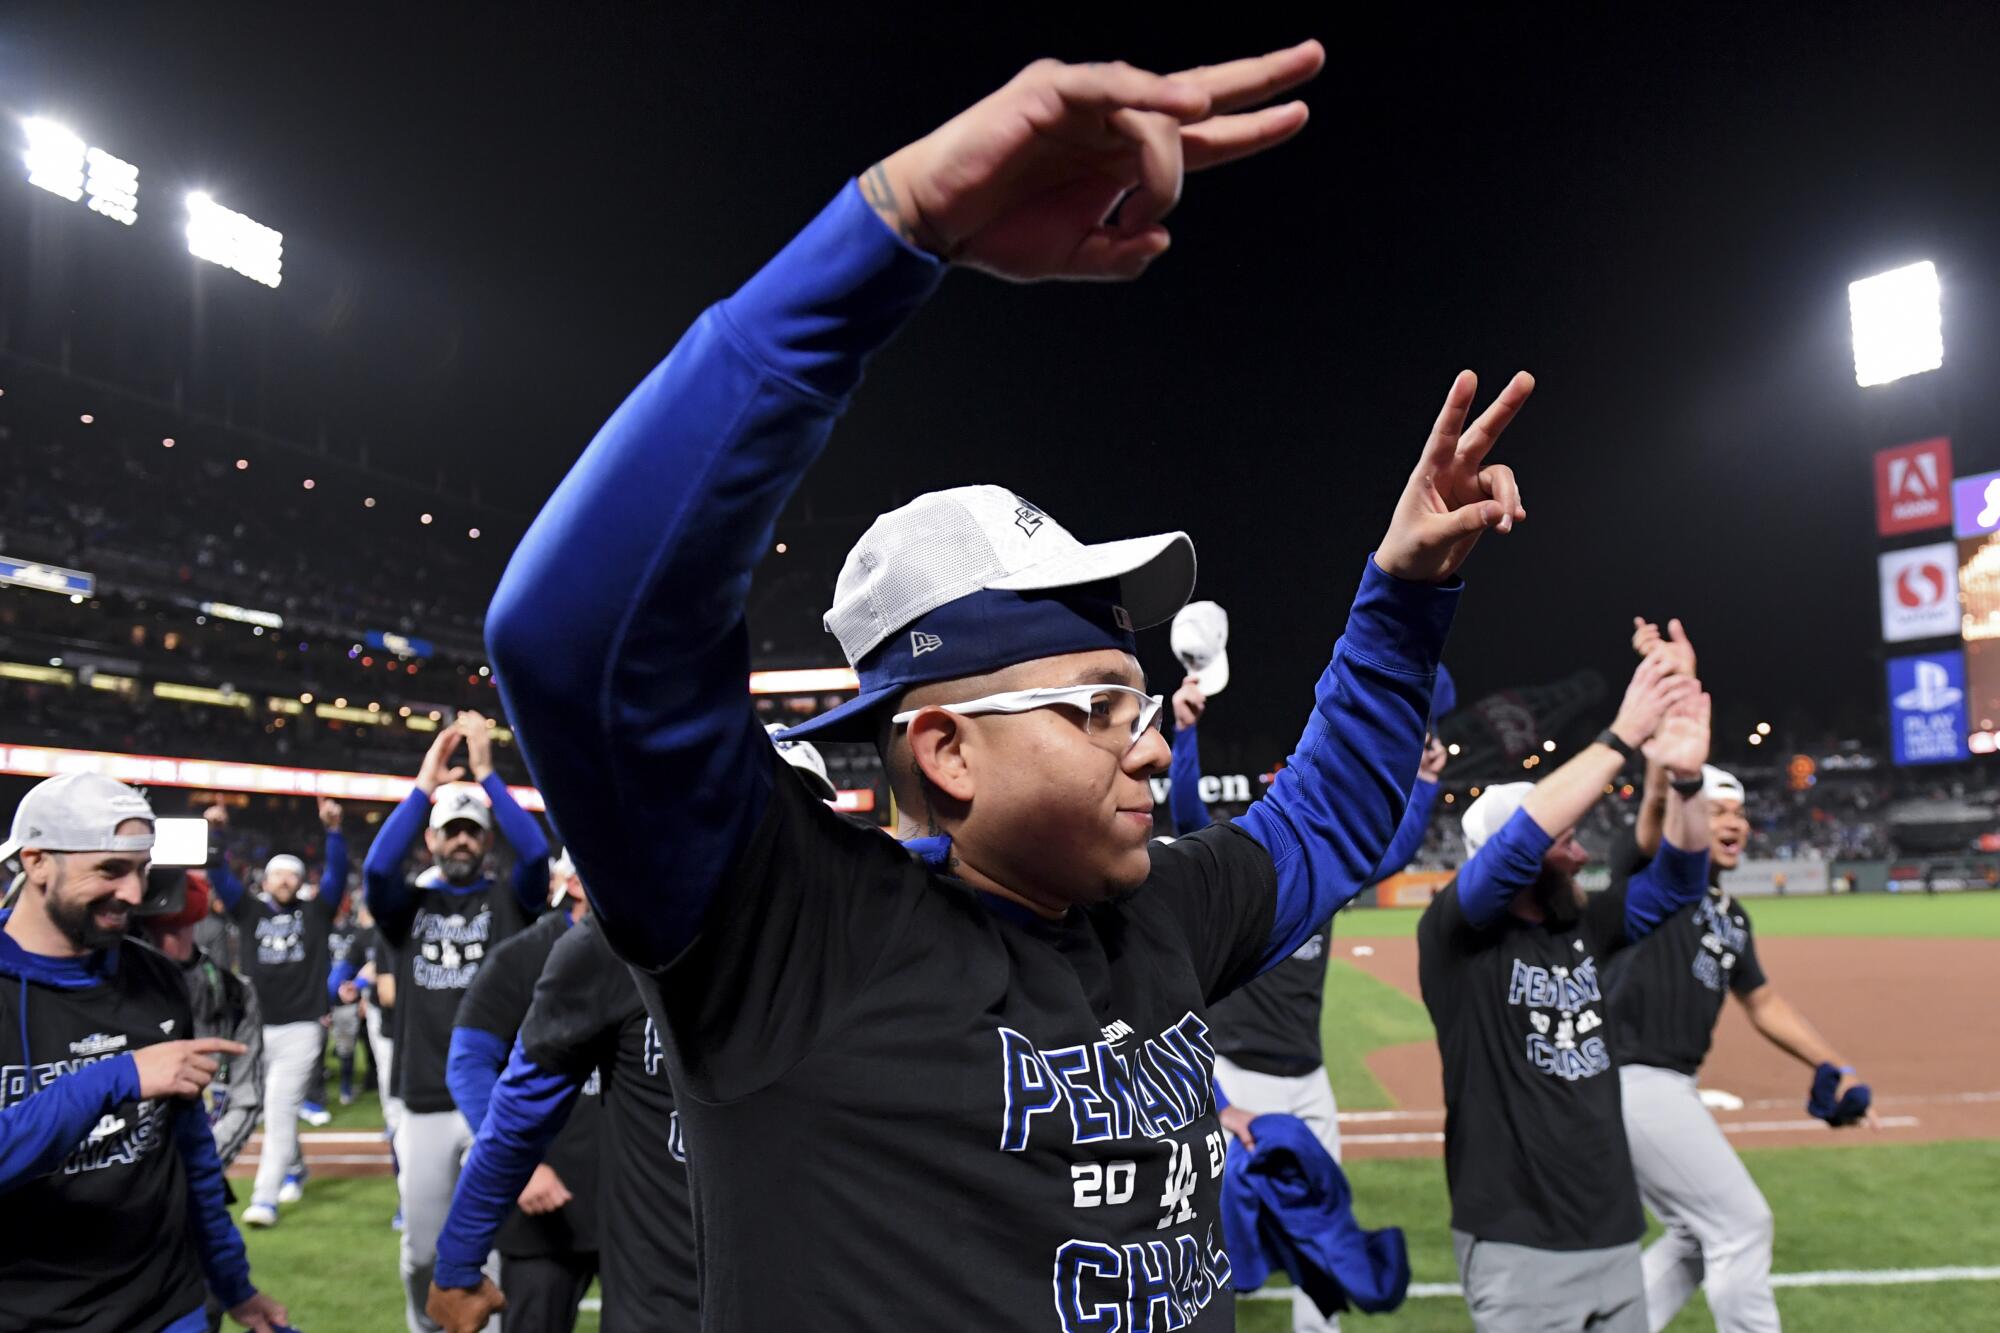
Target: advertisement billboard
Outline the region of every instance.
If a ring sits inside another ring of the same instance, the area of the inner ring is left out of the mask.
[[[1965,654],[1961,651],[1891,658],[1887,667],[1893,761],[1899,765],[1951,762],[1968,758]]]
[[[1976,538],[2000,531],[2000,472],[1988,472],[1956,479],[1952,483],[1953,534],[1960,538]]]
[[[1960,634],[1959,552],[1952,542],[1941,542],[1887,553],[1878,557],[1882,634],[1885,642],[1893,643]]]
[[[1883,536],[1896,536],[1945,526],[1951,519],[1948,502],[1952,470],[1949,438],[1940,437],[1880,451],[1875,456],[1875,485],[1879,533]]]

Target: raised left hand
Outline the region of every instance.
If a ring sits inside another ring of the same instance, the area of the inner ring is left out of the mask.
[[[464,736],[468,763],[475,780],[482,781],[494,772],[492,757],[492,722],[476,711],[466,710],[458,714],[454,724]]]
[[[1454,575],[1487,529],[1508,532],[1527,517],[1512,470],[1504,465],[1485,465],[1484,458],[1536,386],[1532,375],[1518,372],[1489,407],[1467,428],[1463,423],[1476,394],[1477,378],[1469,369],[1458,375],[1375,554],[1375,564],[1391,575],[1413,582],[1441,583]]]
[[[333,799],[324,797],[319,800],[318,813],[324,829],[329,832],[334,832],[340,829],[343,812],[341,805]]]
[[[1685,779],[1700,775],[1710,751],[1712,700],[1706,693],[1695,693],[1684,701],[1670,707],[1656,731],[1641,747],[1647,762],[1661,765],[1673,776]]]
[[[1172,697],[1176,729],[1181,730],[1196,726],[1205,710],[1205,697],[1195,676],[1188,676]]]

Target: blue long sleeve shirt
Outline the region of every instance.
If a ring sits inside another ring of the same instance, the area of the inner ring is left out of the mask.
[[[1541,872],[1542,860],[1554,840],[1524,809],[1519,809],[1460,870],[1457,879],[1460,908],[1467,923],[1482,930],[1501,919],[1515,894],[1533,884]],[[1674,912],[1698,900],[1707,890],[1708,851],[1685,852],[1663,839],[1657,857],[1628,881],[1623,925],[1629,941],[1641,939]]]
[[[453,1029],[447,1060],[446,1080],[456,1106],[476,1134],[485,1121],[494,1089],[509,1060],[509,1045],[501,1036],[476,1027],[458,1026]]]
[[[413,842],[423,833],[429,818],[431,796],[414,787],[384,821],[364,859],[363,874],[366,900],[375,918],[393,917],[407,910],[415,889],[403,874],[403,865]],[[516,855],[510,881],[512,892],[530,917],[538,913],[545,904],[548,881],[549,842],[535,818],[521,808],[497,773],[490,773],[479,784],[487,795],[496,825]]]
[[[1440,787],[1435,781],[1419,777],[1409,791],[1409,802],[1393,839],[1369,877],[1372,882],[1378,882],[1397,874],[1407,866],[1421,848],[1440,794]]]
[[[139,1100],[140,1082],[135,1058],[129,1053],[91,1064],[51,1082],[33,1095],[0,1108],[0,1197],[20,1183],[39,1178],[58,1168],[104,1114],[123,1102]]]
[[[770,542],[777,515],[820,451],[868,361],[935,289],[944,269],[886,229],[852,184],[739,292],[710,308],[603,426],[518,546],[487,617],[488,652],[533,773],[570,844],[608,934],[629,961],[654,968],[673,960],[699,932],[712,894],[762,816],[771,794],[767,742],[743,688],[750,663],[743,606],[752,570]],[[1285,955],[1364,885],[1396,830],[1422,749],[1431,687],[1459,588],[1403,584],[1370,563],[1290,766],[1238,825],[1267,849],[1276,865],[1279,903],[1264,967]]]
[[[1169,799],[1169,811],[1177,836],[1186,836],[1213,822],[1199,791],[1200,761],[1197,725],[1191,725],[1174,731],[1171,748]]]
[[[471,1288],[480,1285],[480,1271],[501,1225],[567,1120],[587,1080],[542,1068],[527,1055],[516,1040],[461,1170],[448,1216],[437,1242],[434,1281],[440,1288]]]

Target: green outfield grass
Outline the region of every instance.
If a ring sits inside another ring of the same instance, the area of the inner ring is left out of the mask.
[[[1952,938],[2000,938],[2000,892],[1978,891],[1931,895],[1851,894],[1828,897],[1761,898],[1747,900],[1758,933],[1769,938],[1828,936]],[[1412,938],[1421,912],[1410,908],[1356,908],[1344,911],[1335,919],[1335,941],[1375,938]]]
[[[1322,1045],[1327,1054],[1327,1069],[1342,1110],[1389,1109],[1396,1104],[1366,1067],[1365,1056],[1382,1047],[1433,1039],[1434,1030],[1424,1006],[1394,987],[1337,958],[1331,961],[1321,1016]]]
[[[1971,1183],[2000,1179],[2000,1142],[1867,1146],[1829,1154],[1812,1149],[1765,1149],[1742,1154],[1777,1213],[1776,1271],[1783,1272],[1992,1264],[2000,1249],[2000,1214]],[[296,1325],[309,1333],[390,1330],[402,1327],[396,1236],[387,1224],[395,1206],[393,1183],[387,1178],[314,1181],[304,1203],[286,1208],[279,1228],[247,1235],[257,1283],[289,1306]],[[2000,1284],[1988,1282],[1869,1288],[1782,1289],[1778,1301],[1787,1323],[1799,1328],[1968,1329],[1991,1326],[2000,1303]],[[1409,1241],[1415,1282],[1455,1282],[1442,1165],[1437,1159],[1363,1160],[1350,1165],[1358,1218],[1368,1226],[1401,1225]],[[1351,1327],[1457,1331],[1469,1327],[1462,1305],[1452,1297],[1412,1300],[1393,1315],[1352,1319]],[[1278,1302],[1246,1302],[1238,1320],[1243,1333],[1281,1333],[1290,1327],[1288,1311]],[[1672,1326],[1678,1331],[1711,1326],[1698,1301]],[[597,1329],[596,1316],[586,1313],[580,1328]]]

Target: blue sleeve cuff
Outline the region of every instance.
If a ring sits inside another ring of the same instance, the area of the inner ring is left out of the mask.
[[[1540,874],[1543,858],[1555,840],[1522,808],[1462,867],[1458,877],[1460,909],[1467,923],[1482,930],[1498,921],[1517,892],[1534,884]]]
[[[861,194],[858,181],[850,180],[833,201],[754,277],[719,306],[736,337],[770,367],[809,390],[830,399],[843,399],[859,384],[864,362],[855,350],[870,351],[885,344],[935,290],[948,268],[942,261],[905,243],[885,224]]]
[[[1407,581],[1384,572],[1370,555],[1347,623],[1346,636],[1350,649],[1391,670],[1426,676],[1434,676],[1465,584],[1457,576],[1439,586]]]
[[[441,1256],[436,1262],[433,1269],[433,1281],[440,1289],[454,1289],[475,1290],[480,1286],[485,1276],[482,1268],[476,1265],[470,1266],[445,1260]]]

